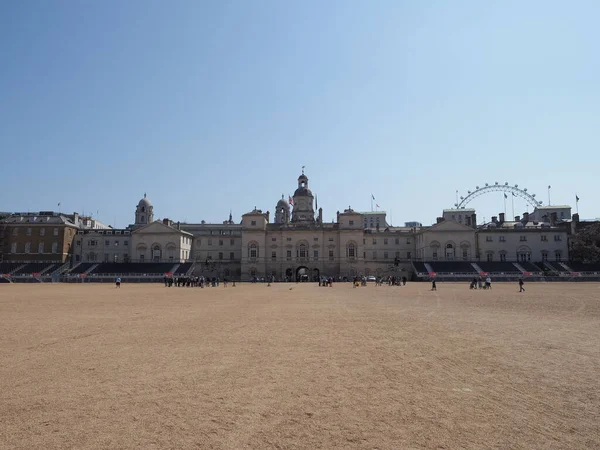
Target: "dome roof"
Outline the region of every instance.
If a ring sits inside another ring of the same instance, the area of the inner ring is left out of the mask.
[[[278,201],[277,205],[277,209],[282,208],[280,207],[288,208],[289,206],[288,202],[286,201],[282,198],[282,199]]]
[[[313,195],[311,191],[311,190],[306,187],[299,187],[294,193],[294,197],[301,196],[308,196],[312,197]]]
[[[139,201],[138,206],[144,206],[148,207],[152,206],[151,202],[150,201],[146,196],[146,194],[144,194],[144,197]]]

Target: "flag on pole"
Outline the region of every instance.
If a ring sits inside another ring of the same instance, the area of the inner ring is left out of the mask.
[[[61,205],[61,202],[58,202],[58,207],[62,206]]]
[[[377,203],[376,206],[378,209],[380,207]]]
[[[504,194],[504,198],[507,199],[508,198],[505,192]]]
[[[578,201],[580,200],[578,196],[576,194],[576,202],[580,202]]]
[[[293,198],[292,200],[291,196],[288,196],[288,203],[293,206],[294,202],[293,204]]]
[[[375,198],[373,194],[372,195],[372,200],[375,200]]]
[[[551,189],[551,187],[552,186],[548,185],[548,189]]]

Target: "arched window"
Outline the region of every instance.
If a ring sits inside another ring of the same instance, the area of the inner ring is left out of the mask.
[[[145,207],[143,206],[142,205],[141,212],[145,212]]]
[[[160,262],[161,256],[161,250],[160,246],[156,245],[155,245],[152,250],[152,257],[154,262]]]
[[[258,256],[258,247],[256,243],[251,243],[249,247],[249,257],[252,258],[257,258]]]
[[[30,253],[31,249],[31,243],[27,242],[26,244],[25,242],[25,253]]]
[[[12,243],[11,246],[11,253],[17,253],[17,243]]]
[[[307,256],[307,248],[305,244],[300,244],[298,248],[298,256],[301,258],[306,258]]]
[[[356,247],[354,243],[352,242],[348,244],[347,249],[347,253],[349,258],[355,258],[356,256]]]

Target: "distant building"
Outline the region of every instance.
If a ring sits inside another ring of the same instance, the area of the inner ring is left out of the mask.
[[[359,213],[363,216],[363,224],[365,229],[374,229],[378,228],[383,229],[389,226],[386,221],[386,211],[377,211],[375,212],[363,212]]]

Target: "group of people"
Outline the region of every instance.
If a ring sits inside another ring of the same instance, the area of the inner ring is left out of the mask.
[[[485,283],[482,278],[483,277],[474,277],[470,283],[470,289],[491,289],[491,279],[489,276],[485,278]]]
[[[220,279],[216,277],[211,278],[202,276],[191,276],[171,277],[164,275],[164,283],[165,287],[198,287],[202,288],[207,287],[218,287],[220,284]],[[228,286],[228,279],[224,277],[223,282],[223,286],[226,287]],[[234,284],[235,287],[235,281]]]

